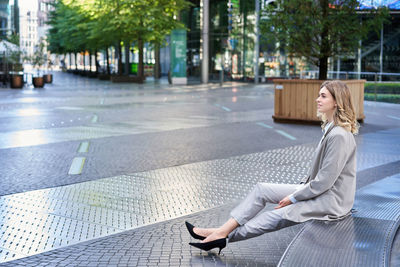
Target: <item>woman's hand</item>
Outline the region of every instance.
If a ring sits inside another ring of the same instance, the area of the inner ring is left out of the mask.
[[[273,209],[278,209],[289,205],[292,204],[291,200],[287,197],[283,198],[279,203],[278,206],[277,206]]]

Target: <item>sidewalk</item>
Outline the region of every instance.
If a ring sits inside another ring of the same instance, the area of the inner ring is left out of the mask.
[[[4,265],[39,266],[43,265],[58,266],[137,266],[155,265],[162,266],[276,266],[289,243],[302,226],[298,225],[250,240],[229,245],[220,257],[215,254],[202,252],[186,245],[191,240],[184,227],[184,221],[188,220],[198,225],[218,225],[228,218],[229,210],[258,182],[296,183],[306,172],[314,149],[321,135],[320,127],[272,123],[271,117],[273,110],[273,91],[270,85],[225,84],[222,89],[217,85],[193,85],[185,87],[174,87],[166,84],[120,85],[57,73],[54,84],[42,91],[26,89],[22,91],[0,90],[0,108],[4,111],[0,117],[1,132],[0,153],[5,165],[1,171],[0,194],[1,219],[0,258]],[[366,120],[357,138],[358,188],[400,172],[400,107],[396,105],[365,102]],[[74,158],[84,158],[80,174],[70,174]],[[392,253],[393,262],[399,258],[400,237],[396,239]]]

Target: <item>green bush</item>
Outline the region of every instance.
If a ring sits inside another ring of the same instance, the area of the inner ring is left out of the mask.
[[[377,94],[376,97],[376,101],[380,102],[384,102],[400,104],[400,94]],[[375,101],[375,94],[373,93],[365,93],[364,96],[364,100],[373,101]]]
[[[400,83],[366,83],[364,92],[367,93],[375,93],[375,89],[377,94],[400,94]]]

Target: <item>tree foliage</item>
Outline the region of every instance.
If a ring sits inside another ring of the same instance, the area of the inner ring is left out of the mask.
[[[323,80],[327,79],[328,62],[328,58],[354,53],[359,45],[359,41],[364,39],[371,30],[379,31],[388,16],[388,12],[386,8],[375,9],[362,13],[357,10],[359,4],[358,0],[277,0],[274,5],[269,5],[265,11],[268,19],[263,21],[260,28],[263,34],[277,43],[279,43],[279,48],[285,50],[291,55],[304,58],[311,63],[319,67],[319,79]]]
[[[158,44],[162,44],[165,40],[165,36],[170,33],[172,29],[183,27],[183,24],[177,20],[180,11],[189,5],[186,0],[58,0],[55,4],[55,9],[51,14],[49,23],[51,27],[49,32],[48,39],[50,45],[49,50],[59,54],[72,52],[91,51],[107,48],[111,46],[119,47],[122,41],[126,46],[132,43],[148,42]],[[143,61],[143,47],[139,53]]]

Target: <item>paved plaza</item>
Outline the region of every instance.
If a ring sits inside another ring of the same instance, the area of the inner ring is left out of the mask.
[[[309,125],[274,123],[272,119],[274,94],[273,85],[227,82],[223,84],[172,86],[165,81],[155,82],[150,79],[144,84],[115,84],[105,81],[56,72],[53,83],[40,90],[27,87],[22,90],[0,89],[0,245],[0,266],[276,266],[290,243],[304,225],[297,225],[252,239],[231,244],[218,256],[215,251],[203,252],[188,245],[191,239],[184,225],[185,219],[199,226],[217,226],[229,218],[229,212],[258,182],[297,183],[307,174],[312,155],[322,134],[319,125]],[[357,189],[365,188],[383,179],[400,176],[400,105],[365,101],[364,107],[366,118],[356,139],[357,145]],[[398,232],[391,250],[391,266],[400,266],[400,235]]]

